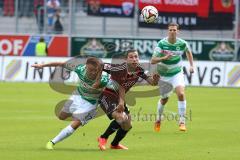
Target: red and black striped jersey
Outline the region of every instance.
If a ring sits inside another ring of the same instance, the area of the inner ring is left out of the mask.
[[[107,84],[107,88],[112,89],[116,91],[117,86],[120,85],[125,89],[125,92],[129,91],[130,88],[137,82],[140,77],[146,80],[148,77],[144,72],[144,70],[139,64],[135,70],[130,72],[128,69],[128,67],[127,63],[117,64],[104,63],[103,71],[104,71],[111,75],[110,80],[112,82],[112,84],[108,85]]]

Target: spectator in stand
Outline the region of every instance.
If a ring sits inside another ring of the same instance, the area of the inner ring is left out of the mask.
[[[61,11],[59,8],[56,13],[56,19],[54,23],[54,33],[57,34],[62,34],[63,32],[63,27],[61,19],[61,13],[60,15]]]
[[[48,32],[52,32],[54,28],[54,19],[56,15],[58,9],[60,9],[60,4],[59,0],[48,0],[47,5],[48,22]]]
[[[18,10],[20,18],[21,17],[25,16],[26,17],[31,17],[32,15],[32,13],[33,9],[32,11],[33,1],[31,0],[18,0],[19,6],[19,10]]]
[[[4,0],[3,8],[4,12],[4,16],[14,16],[14,7],[15,9],[14,4],[14,0]]]
[[[0,0],[0,15],[2,15],[3,11],[2,13],[3,9],[3,0]]]
[[[39,33],[43,33],[44,27],[44,0],[34,0],[34,11],[36,18],[37,23],[39,31]]]

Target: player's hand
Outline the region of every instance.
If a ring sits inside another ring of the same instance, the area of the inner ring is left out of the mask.
[[[95,89],[99,88],[100,84],[100,81],[97,81],[91,86]]]
[[[160,75],[156,73],[153,75],[153,80],[155,81],[159,81]]]
[[[42,69],[43,67],[43,65],[41,64],[34,64],[30,66],[38,69]]]
[[[159,74],[155,74],[152,76],[153,80],[153,84],[156,85],[157,85],[160,78],[160,75]]]
[[[167,54],[163,57],[162,58],[163,60],[167,60],[171,58],[173,55],[174,54],[169,53]]]
[[[194,73],[194,67],[192,66],[190,66],[189,71],[191,74]]]
[[[125,108],[123,103],[119,103],[117,107],[117,111],[119,112],[123,112]]]

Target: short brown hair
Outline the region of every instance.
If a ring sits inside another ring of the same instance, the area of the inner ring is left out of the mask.
[[[139,52],[135,49],[130,49],[128,50],[127,50],[125,54],[125,58],[127,58],[129,53],[135,52]]]
[[[87,59],[86,64],[90,64],[94,66],[95,67],[100,67],[101,65],[101,63],[99,59],[95,57],[90,57],[88,58]]]
[[[178,29],[179,29],[179,25],[176,23],[172,22],[168,24],[168,28],[171,26],[176,26],[177,28]]]
[[[40,37],[39,42],[44,42],[45,41],[44,37]]]

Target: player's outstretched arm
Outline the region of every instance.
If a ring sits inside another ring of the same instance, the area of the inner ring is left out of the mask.
[[[187,51],[186,54],[188,60],[190,64],[190,68],[189,69],[190,73],[194,73],[194,69],[193,60],[192,52],[191,51]]]
[[[38,69],[40,69],[44,67],[53,67],[60,66],[64,66],[66,62],[49,62],[51,63],[41,64],[34,64],[30,66]]]
[[[157,85],[160,77],[159,74],[153,74],[153,75],[147,78],[146,81],[153,86]]]
[[[171,56],[172,58],[172,54],[166,54],[165,56],[161,57],[152,57],[151,60],[151,64],[156,64],[164,60],[166,60],[170,58]]]
[[[124,106],[125,100],[125,90],[120,84],[119,87],[119,102],[117,107],[117,111],[119,112],[123,112],[125,108]]]

